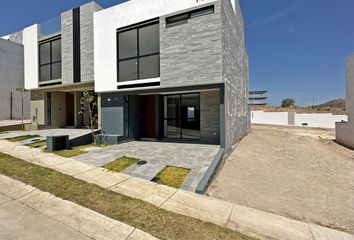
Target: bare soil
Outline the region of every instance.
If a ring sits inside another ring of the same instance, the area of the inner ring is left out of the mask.
[[[226,161],[209,188],[207,194],[221,199],[281,215],[298,220],[315,223],[325,226],[354,234],[354,152],[335,143],[333,130],[292,127],[253,125],[252,132],[237,145],[234,151]]]

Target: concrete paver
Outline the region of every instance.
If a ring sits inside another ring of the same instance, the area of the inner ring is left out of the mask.
[[[212,222],[222,226],[225,226],[231,213],[233,206],[233,204],[220,200],[213,198],[209,198],[203,195],[199,195],[182,190],[178,190],[172,197],[161,206],[162,208],[185,215],[198,218],[203,220]]]
[[[42,192],[38,190],[27,195],[18,201],[30,206],[36,210],[48,216],[55,218],[59,221],[64,223],[81,232],[96,239],[125,239],[133,232],[134,228],[130,226],[104,216],[98,213],[68,201],[63,200],[48,193]]]
[[[234,205],[233,210],[228,223],[228,227],[239,231],[245,234],[251,235],[258,238],[265,239],[270,239],[272,238],[279,239],[296,240],[301,239],[312,240],[311,234],[309,230],[308,224],[303,222],[297,221],[280,216],[250,208],[238,205]]]
[[[133,177],[111,188],[111,190],[127,196],[143,200],[152,204],[159,206],[172,196],[177,190],[177,189],[162,185],[161,185],[148,181],[138,178]]]
[[[11,179],[2,175],[0,175],[0,194],[2,194],[7,197],[13,199],[17,199],[35,190],[35,188],[28,185],[23,184],[18,181],[14,180]]]
[[[91,170],[95,169],[96,167],[81,163],[77,161],[72,160],[62,164],[57,165],[50,167],[53,169],[61,172],[68,175],[72,176],[80,174],[85,172]]]
[[[354,236],[350,234],[344,232],[340,232],[335,230],[319,226],[320,225],[310,224],[309,225],[310,229],[312,233],[314,239],[319,240],[353,240],[354,238]]]
[[[92,183],[104,188],[109,188],[130,178],[132,178],[133,177],[125,174],[113,172],[102,168],[96,168],[79,174],[75,176],[77,178],[85,181],[89,183]]]
[[[131,234],[127,240],[156,240],[158,239],[138,229],[135,229],[133,233]]]

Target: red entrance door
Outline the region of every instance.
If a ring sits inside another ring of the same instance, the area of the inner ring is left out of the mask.
[[[154,95],[151,95],[147,96],[141,96],[141,129],[142,137],[154,138],[155,136],[155,97]]]

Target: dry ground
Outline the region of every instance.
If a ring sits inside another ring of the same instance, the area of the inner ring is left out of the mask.
[[[219,172],[209,188],[207,194],[218,198],[300,220],[316,223],[325,226],[349,232],[354,234],[354,151],[345,148],[333,142],[334,134],[333,130],[273,126],[253,125],[251,133],[241,141]]]

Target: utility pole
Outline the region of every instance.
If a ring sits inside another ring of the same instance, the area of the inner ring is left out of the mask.
[[[22,118],[21,116],[22,124],[22,130],[24,130],[24,111],[23,100],[23,96],[25,92],[27,92],[29,91],[23,88],[16,88],[16,91],[21,92],[21,114]]]

